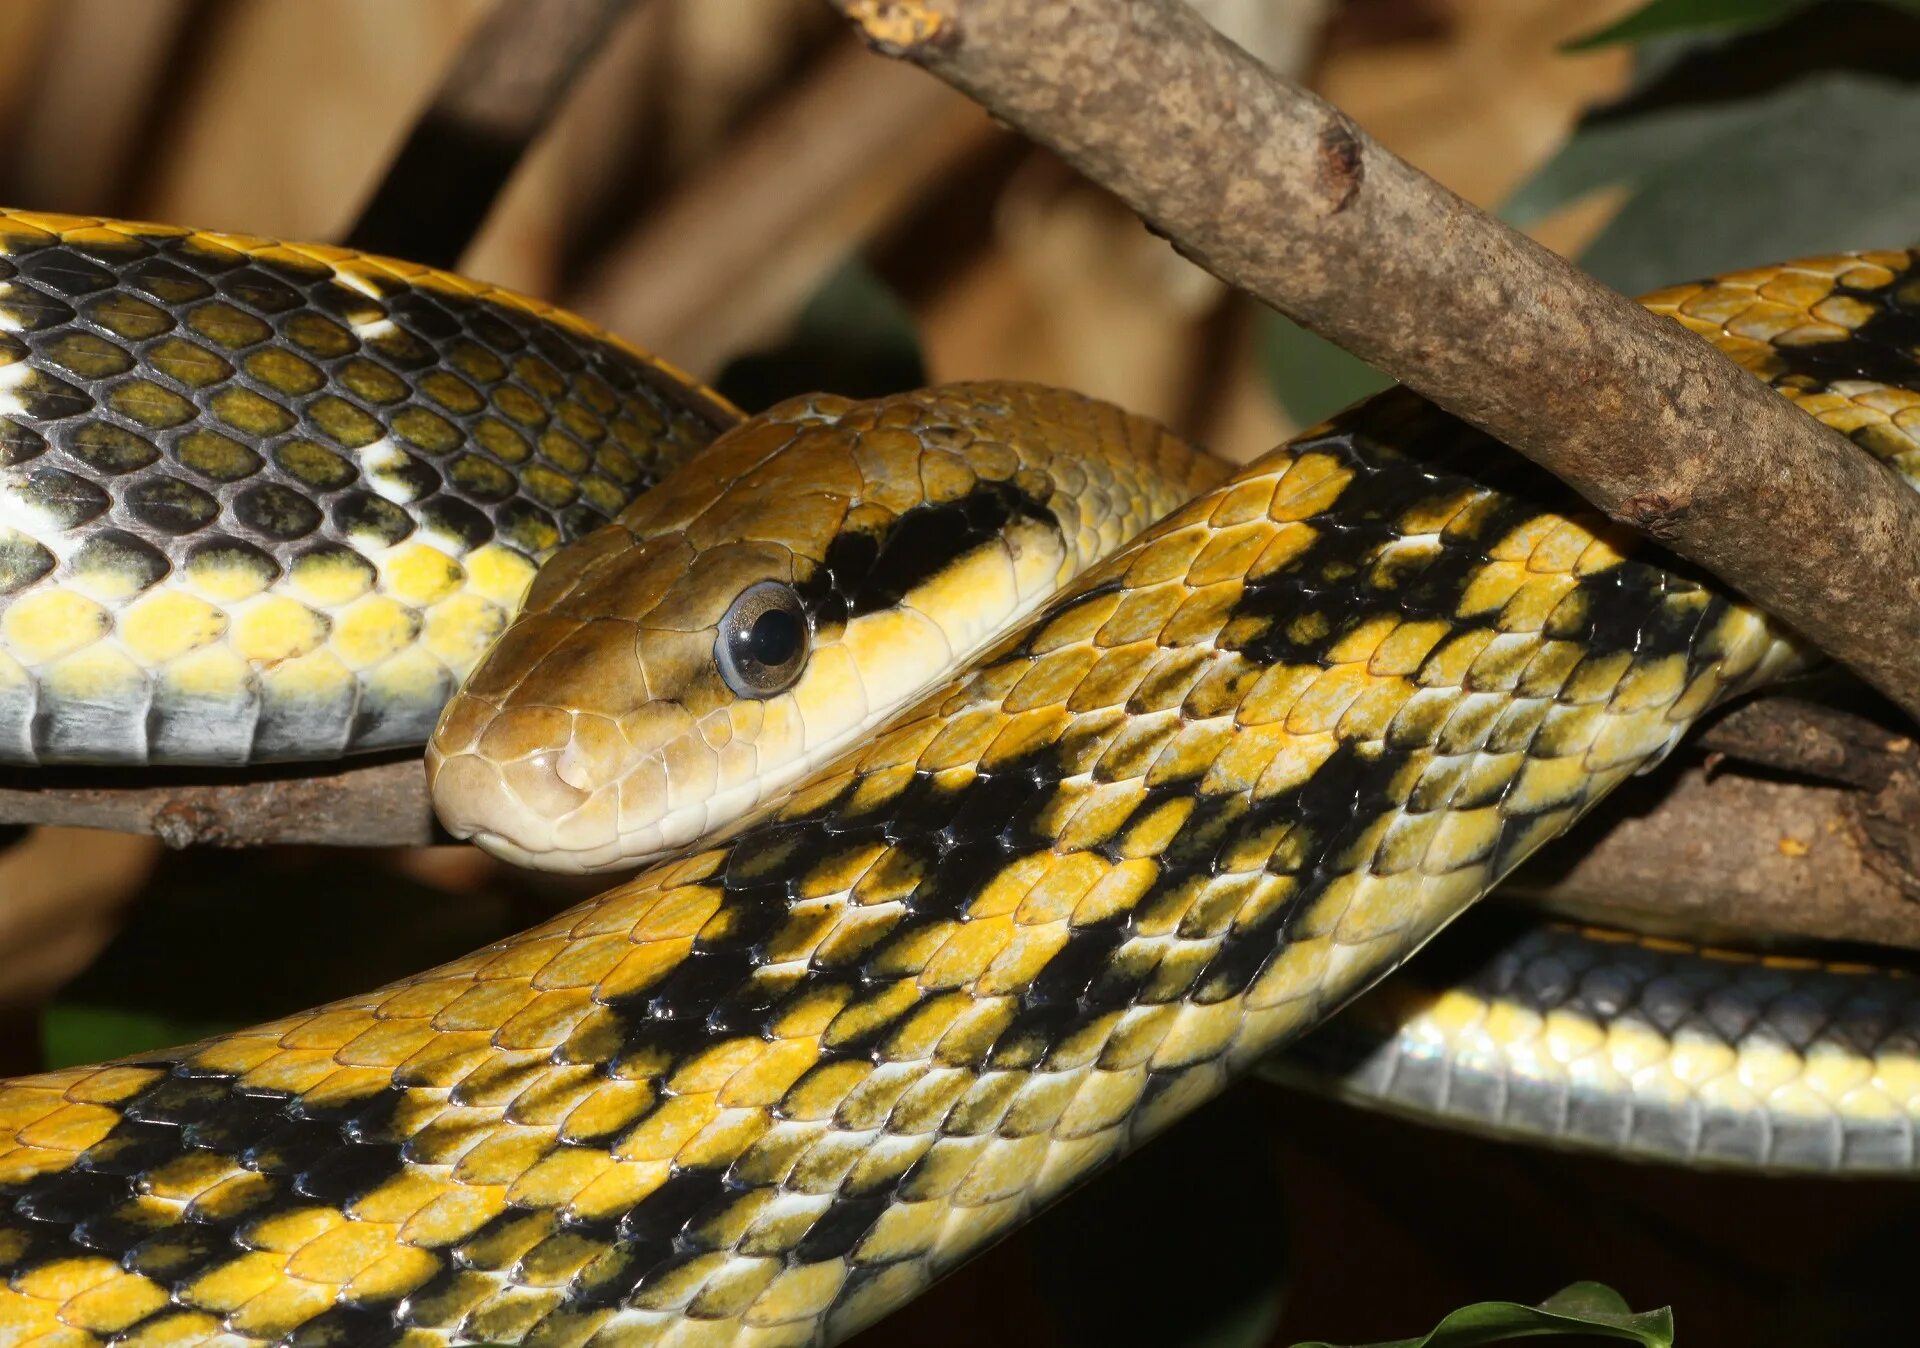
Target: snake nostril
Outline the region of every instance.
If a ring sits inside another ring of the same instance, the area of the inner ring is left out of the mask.
[[[579,792],[591,792],[595,783],[591,763],[575,739],[569,739],[568,743],[552,759],[553,770],[561,782]]]
[[[557,767],[562,751],[555,749],[540,752],[521,760],[504,765],[500,772],[508,789],[531,809],[548,820],[554,820],[576,809],[590,798],[590,792],[577,788],[567,781]]]

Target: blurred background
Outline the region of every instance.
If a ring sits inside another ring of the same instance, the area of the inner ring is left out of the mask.
[[[133,217],[399,252],[562,302],[720,387],[748,410],[815,387],[861,395],[954,378],[1012,375],[1124,401],[1233,459],[1247,459],[1382,382],[1375,373],[1189,267],[1123,209],[931,78],[863,51],[816,0],[337,0],[9,0],[0,7],[0,201],[26,209]],[[1920,1211],[1904,1187],[1748,1182],[1491,1146],[1253,1086],[1245,1087],[860,1340],[866,1346],[976,1342],[1243,1346],[1416,1334],[1462,1300],[1536,1300],[1576,1277],[1607,1280],[1638,1306],[1673,1303],[1687,1343],[1797,1344],[1910,1338],[1898,1258],[1920,1232]],[[1395,152],[1628,291],[1802,252],[1911,244],[1920,234],[1920,15],[1907,3],[1681,0],[1214,0],[1199,8],[1263,60],[1323,93]],[[405,974],[525,924],[584,890],[507,872],[464,849],[166,853],[154,839],[43,828],[0,845],[0,1070],[20,1072],[176,1042]]]

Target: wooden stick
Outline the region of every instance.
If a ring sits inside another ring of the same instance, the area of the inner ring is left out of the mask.
[[[1640,528],[1712,571],[1920,716],[1920,494],[1678,325],[1656,317],[1467,203],[1382,148],[1335,108],[1263,67],[1178,0],[831,0],[878,50],[929,69],[1114,192],[1200,266],[1295,318],[1555,472],[1612,517]]]
[[[1740,945],[1769,940],[1841,940],[1920,950],[1920,902],[1900,877],[1920,816],[1903,820],[1905,846],[1891,851],[1863,828],[1863,793],[1842,787],[1788,783],[1694,765],[1672,774],[1627,785],[1566,836],[1552,844],[1495,892],[1497,896],[1523,898],[1580,920]]]
[[[0,829],[10,824],[65,825],[154,835],[174,849],[197,844],[233,846],[297,843],[341,846],[411,846],[450,841],[435,825],[420,758],[412,755],[329,764],[293,764],[236,770],[69,768],[0,771]]]
[[[1721,745],[1706,765],[1694,763],[1675,776],[1633,784],[1516,875],[1502,890],[1586,920],[1722,939],[1831,939],[1920,948],[1920,747],[1852,717],[1828,729],[1857,746],[1842,764],[1816,739],[1802,752],[1787,750],[1809,713],[1783,700],[1753,704],[1709,729],[1702,741]],[[449,841],[434,824],[419,761],[411,756],[304,770],[305,764],[253,770],[39,769],[0,773],[0,836],[12,824],[58,824],[155,834],[171,846],[299,843],[362,847],[417,846]],[[1751,756],[1794,774],[1880,782],[1874,789],[1760,779],[1713,764],[1755,746]]]

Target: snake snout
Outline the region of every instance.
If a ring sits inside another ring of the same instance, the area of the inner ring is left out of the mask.
[[[550,707],[496,707],[484,698],[461,694],[443,717],[427,756],[433,806],[447,830],[509,860],[550,869],[590,870],[616,839],[617,790],[615,764],[622,750],[618,731],[602,718]]]

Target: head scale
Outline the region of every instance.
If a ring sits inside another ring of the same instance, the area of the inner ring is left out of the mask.
[[[561,552],[538,576],[525,609],[447,707],[428,751],[435,806],[447,828],[513,861],[554,869],[602,870],[634,865],[724,829],[857,738],[1049,596],[1091,556],[1085,433],[1094,428],[1118,443],[1114,456],[1167,454],[1160,428],[1084,399],[1019,385],[971,385],[858,404],[824,397],[794,400],[732,430],[610,525]],[[1187,481],[1146,493],[1145,509],[1164,509],[1195,485]],[[1152,516],[1115,522],[1129,534]],[[1059,484],[1065,472],[1080,475],[1071,494]]]

